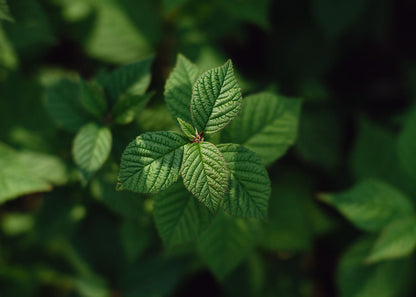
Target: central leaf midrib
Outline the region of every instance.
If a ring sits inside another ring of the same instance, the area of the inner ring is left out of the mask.
[[[201,160],[203,168],[204,176],[205,180],[207,184],[210,198],[212,197],[210,186],[207,178],[206,177],[205,163],[203,157],[203,155],[201,149],[202,148],[201,144],[198,144],[198,150]],[[213,199],[209,199],[209,201],[211,205],[211,207],[214,207],[212,200]]]

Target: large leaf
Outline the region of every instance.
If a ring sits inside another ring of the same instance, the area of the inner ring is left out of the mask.
[[[107,159],[110,153],[112,145],[112,135],[110,129],[107,127],[100,127],[92,122],[91,124],[85,125],[77,134],[74,140],[73,147],[73,154],[75,162],[83,171],[90,173],[96,171],[101,168],[101,167]]]
[[[242,111],[236,119],[224,130],[223,141],[238,143],[255,152],[262,160],[264,164],[269,164],[283,155],[291,145],[295,142],[297,135],[300,107],[300,101],[283,98],[270,93],[260,93],[246,97],[243,101]]]
[[[248,256],[252,249],[256,238],[255,234],[257,231],[253,222],[239,218],[235,218],[225,214],[224,212],[219,212],[210,225],[200,236],[198,242],[198,251],[202,258],[210,269],[218,279],[224,279],[244,258]]]
[[[237,144],[223,144],[218,147],[220,151],[223,155],[230,173],[229,189],[223,199],[222,206],[228,213],[234,216],[251,217],[264,219],[267,217],[268,203],[271,191],[270,181],[266,170],[260,159],[251,151]]]
[[[10,13],[6,0],[0,0],[0,20],[2,19],[4,20],[13,21],[13,19]]]
[[[143,95],[150,84],[151,76],[150,70],[153,60],[152,56],[141,60],[135,63],[129,64],[119,68],[112,72],[105,82],[104,87],[105,92],[113,104],[118,100],[121,95]]]
[[[80,93],[81,95],[80,85],[69,80],[62,80],[47,88],[47,97],[46,106],[51,116],[62,128],[71,132],[75,132],[90,120],[84,111],[80,101]]]
[[[189,123],[193,122],[192,121],[190,110],[192,92],[192,88],[200,73],[199,68],[182,55],[178,54],[176,65],[166,82],[165,87],[165,98],[169,111],[174,119],[180,118]]]
[[[118,124],[127,124],[133,121],[141,110],[142,110],[147,103],[154,94],[154,92],[142,95],[129,95],[123,96],[117,101],[112,110],[112,114],[114,118],[114,122]]]
[[[150,132],[138,136],[135,140],[130,143],[122,155],[120,173],[117,187],[119,191],[124,189],[137,192],[148,193],[158,192],[167,188],[178,179],[182,162],[184,147],[188,142],[187,138],[175,132]]]
[[[391,297],[402,296],[398,293],[412,281],[411,261],[407,260],[388,261],[373,265],[365,264],[365,259],[374,242],[371,238],[357,242],[344,254],[339,263],[337,274],[337,282],[341,297]]]
[[[370,262],[377,262],[381,260],[399,258],[407,256],[413,252],[416,247],[416,217],[408,217],[394,221],[385,227],[372,250],[371,253],[367,259]]]
[[[203,132],[208,134],[217,132],[226,126],[236,117],[240,110],[242,101],[242,97],[240,88],[234,74],[232,62],[229,60],[222,66],[209,70],[201,75],[196,82],[192,90],[191,109],[192,120],[199,132]]]
[[[344,192],[333,194],[324,194],[319,196],[322,200],[335,207],[355,225],[362,230],[371,231],[375,231],[379,230],[394,220],[400,218],[412,215],[414,211],[413,207],[408,198],[396,189],[382,182],[374,180],[366,180],[356,185],[351,189]]]
[[[193,241],[208,225],[211,219],[211,215],[206,207],[193,197],[184,187],[181,181],[179,181],[170,188],[156,196],[154,203],[154,214],[156,226],[165,246],[169,247]]]
[[[208,142],[194,143],[186,145],[185,148],[181,172],[183,178],[184,184],[189,191],[209,209],[212,213],[216,213],[221,200],[225,194],[228,188],[229,178],[229,173],[223,156],[216,146]]]
[[[415,182],[416,180],[416,111],[413,111],[409,116],[406,122],[404,127],[399,136],[398,143],[398,152],[400,163],[403,168]]]

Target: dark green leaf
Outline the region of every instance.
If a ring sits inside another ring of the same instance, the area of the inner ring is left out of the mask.
[[[81,89],[81,94],[80,99],[81,103],[85,110],[97,119],[102,121],[104,116],[107,109],[107,103],[102,92],[97,85],[91,83],[87,83],[80,79]]]
[[[126,95],[121,97],[116,103],[113,108],[112,113],[115,123],[124,125],[129,123],[133,121],[136,117],[142,110],[147,103],[154,94],[153,92],[142,95]]]
[[[406,122],[404,127],[399,136],[398,143],[398,154],[400,163],[403,168],[415,182],[416,180],[416,111],[413,111],[409,116]]]
[[[10,13],[6,0],[0,0],[0,21],[1,19],[9,21],[14,21]]]

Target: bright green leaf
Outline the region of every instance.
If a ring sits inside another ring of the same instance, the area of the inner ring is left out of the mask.
[[[93,123],[84,126],[77,134],[74,140],[72,152],[75,162],[79,167],[82,170],[88,173],[94,172],[101,168],[104,163],[107,159],[110,153],[112,145],[112,135],[110,129],[107,127],[100,127]]]
[[[102,92],[97,85],[90,83],[84,82],[81,78],[80,80],[81,88],[81,92],[80,101],[85,110],[97,119],[102,121],[107,109],[107,103]]]
[[[416,247],[416,217],[406,217],[408,218],[399,219],[394,221],[385,227],[372,250],[371,253],[367,259],[370,262],[377,262],[382,260],[406,257],[413,252]]]
[[[239,218],[235,218],[225,214],[224,212],[219,212],[210,225],[200,236],[198,242],[198,251],[202,258],[210,269],[219,280],[223,279],[247,257],[253,248],[255,241],[255,234],[257,231],[250,221]]]
[[[269,164],[283,155],[292,144],[296,141],[300,110],[300,101],[283,98],[277,96],[271,93],[261,93],[249,96],[244,99],[242,109],[238,117],[224,130],[223,141],[235,143],[238,143],[255,152],[262,160],[264,164]]]
[[[154,94],[153,92],[142,95],[131,95],[121,96],[114,106],[112,112],[113,117],[115,123],[124,125],[132,122]]]
[[[128,145],[122,156],[121,161],[119,180],[117,187],[119,191],[124,189],[136,192],[149,193],[159,192],[167,188],[171,185],[178,179],[182,162],[184,147],[189,141],[183,136],[174,132],[149,132],[139,136]]]
[[[0,0],[0,21],[1,19],[9,21],[14,21],[10,13],[6,0]]]
[[[105,92],[113,104],[118,100],[121,95],[143,95],[147,89],[150,83],[151,79],[151,75],[150,70],[153,60],[153,56],[146,58],[141,60],[135,63],[129,64],[119,68],[112,72],[105,82],[104,87]]]
[[[409,115],[409,117],[406,122],[404,127],[399,136],[398,143],[398,152],[399,160],[403,169],[405,170],[414,181],[416,181],[416,110]]]
[[[193,140],[196,135],[196,131],[194,127],[190,124],[186,122],[180,118],[177,118],[177,120],[183,133],[190,139]]]
[[[234,216],[251,217],[264,219],[267,217],[268,203],[271,192],[270,180],[262,162],[253,152],[237,144],[225,144],[217,146],[223,155],[230,173],[229,189],[223,199],[222,206],[228,213]]]
[[[223,156],[216,146],[208,142],[196,142],[185,146],[183,161],[181,171],[185,187],[213,213],[216,213],[221,200],[224,196],[228,188],[229,178],[229,173]]]
[[[165,98],[169,111],[174,119],[179,117],[190,124],[192,121],[190,109],[192,94],[192,89],[201,71],[197,67],[181,54],[178,54],[176,65],[166,82],[165,87]]]
[[[179,181],[170,188],[156,196],[154,203],[154,214],[156,226],[165,246],[170,247],[181,244],[190,242],[196,239],[199,234],[207,227],[211,219],[211,215],[206,207],[194,198],[184,187],[181,181]]]
[[[200,76],[193,87],[191,103],[191,113],[193,122],[198,130],[205,133],[210,134],[214,133],[222,129],[226,126],[236,117],[240,110],[242,101],[242,97],[240,88],[234,74],[232,62],[229,59],[224,65],[207,71]]]
[[[408,198],[396,189],[382,182],[374,180],[366,180],[356,185],[351,189],[344,192],[333,194],[324,194],[320,195],[321,200],[335,207],[356,226],[361,229],[367,231],[377,231],[396,219],[412,215],[414,211],[413,207]]]

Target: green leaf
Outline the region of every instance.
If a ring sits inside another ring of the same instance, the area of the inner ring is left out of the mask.
[[[223,209],[233,216],[252,217],[263,219],[267,218],[268,203],[271,192],[270,180],[266,170],[260,159],[251,151],[241,146],[234,144],[222,144],[217,147],[223,155],[230,173],[229,189],[223,199],[222,204]]]
[[[170,247],[181,244],[190,242],[196,239],[201,232],[210,224],[211,215],[208,210],[185,189],[182,183],[178,181],[170,188],[156,196],[154,203],[154,214],[156,226],[165,246]]]
[[[377,262],[382,260],[400,258],[410,255],[416,247],[416,217],[406,217],[408,218],[399,219],[392,222],[384,228],[380,236],[377,240],[367,260],[370,263]]]
[[[154,94],[153,92],[142,95],[130,95],[122,96],[116,103],[113,108],[112,113],[115,123],[123,125],[127,124],[133,121],[141,110],[142,110],[147,103]]]
[[[100,127],[93,123],[84,126],[77,134],[74,140],[72,152],[75,162],[79,167],[82,170],[88,173],[94,172],[101,168],[104,163],[107,159],[111,151],[112,143],[112,135],[110,129],[107,127]]]
[[[74,82],[67,80],[62,80],[57,83],[47,88],[47,99],[46,106],[51,116],[62,128],[71,132],[76,132],[89,121],[89,118],[84,111],[80,101],[80,85]]]
[[[388,261],[373,265],[365,264],[365,258],[370,250],[374,242],[371,238],[359,241],[352,246],[348,250],[341,259],[337,271],[337,282],[341,297],[391,297],[402,296],[399,294],[404,287],[409,285],[413,282],[412,263],[408,259],[402,260]]]
[[[224,196],[228,188],[229,174],[224,158],[216,146],[208,142],[196,142],[185,146],[182,166],[181,171],[185,187],[213,213],[215,214],[217,210],[221,200]]]
[[[165,98],[169,111],[174,119],[179,117],[190,124],[192,121],[190,109],[192,93],[192,89],[201,71],[183,55],[178,54],[176,65],[166,82],[164,94],[165,94]]]
[[[330,37],[336,37],[341,34],[358,20],[365,11],[367,4],[367,0],[340,0],[336,1],[326,0],[313,0],[313,15],[321,29]]]
[[[402,167],[415,182],[416,180],[416,154],[415,156],[416,150],[416,111],[413,111],[409,116],[399,136],[398,143],[398,148],[397,146],[398,152],[399,160]]]
[[[268,26],[269,0],[235,0],[221,1],[217,1],[221,7],[224,8],[227,14],[237,19],[249,22],[256,24],[265,30]]]
[[[180,118],[177,118],[177,120],[183,133],[190,139],[194,139],[196,135],[196,131],[194,127],[190,124],[186,122]]]
[[[377,231],[396,219],[412,215],[414,211],[413,207],[408,198],[396,189],[382,182],[374,180],[366,180],[356,185],[351,189],[347,191],[335,194],[324,194],[320,195],[320,199],[336,208],[357,227],[366,231]]]
[[[149,132],[139,136],[128,145],[121,158],[120,174],[117,189],[122,190],[124,189],[136,192],[149,193],[159,192],[167,188],[175,182],[179,177],[185,145],[189,141],[183,136],[174,132]]]
[[[276,96],[275,94],[265,92],[249,96],[244,99],[242,109],[238,117],[224,130],[223,141],[241,144],[245,147],[255,152],[262,160],[264,164],[270,164],[284,154],[291,145],[293,145],[297,137],[298,124],[300,111],[300,100],[292,100]]]
[[[164,10],[168,12],[186,3],[187,2],[189,2],[189,0],[163,0],[163,4]]]
[[[34,175],[29,171],[16,152],[4,144],[0,143],[0,204],[8,200],[19,197],[19,196],[37,192],[42,192],[51,190],[51,186],[45,181]]]
[[[199,237],[197,246],[199,254],[210,269],[219,280],[223,279],[234,269],[250,254],[255,242],[255,236],[256,230],[253,222],[239,218],[235,218],[225,214],[224,212],[219,212],[210,225]]]
[[[102,121],[107,109],[107,103],[102,92],[96,84],[88,83],[80,79],[81,88],[81,92],[80,101],[85,110],[97,119]]]
[[[10,13],[9,8],[7,4],[6,0],[0,0],[0,21],[1,19],[9,21],[14,21]]]
[[[129,64],[119,68],[112,72],[104,84],[104,89],[106,94],[110,100],[114,104],[118,100],[121,95],[143,95],[147,89],[150,83],[151,79],[151,75],[150,70],[153,60],[153,56],[146,58],[141,60],[135,63]]]
[[[222,66],[209,70],[201,75],[196,82],[192,90],[191,109],[192,120],[199,132],[210,134],[214,133],[222,129],[226,126],[236,117],[240,110],[242,101],[242,97],[240,88],[234,74],[232,62],[229,60]]]
[[[149,228],[148,224],[143,223],[138,220],[124,219],[121,228],[121,239],[125,254],[126,259],[130,262],[134,262],[145,250],[150,245],[153,233],[153,229]]]

